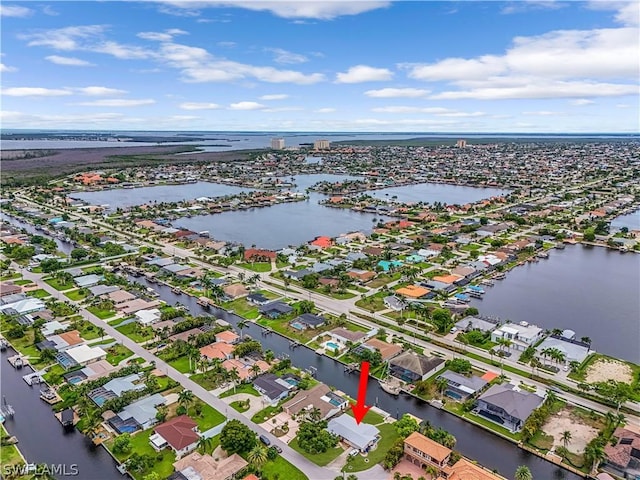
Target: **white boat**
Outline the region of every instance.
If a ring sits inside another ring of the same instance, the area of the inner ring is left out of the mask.
[[[379,383],[382,390],[392,395],[399,395],[401,391],[401,385],[400,381],[388,375],[388,370],[389,364],[387,361],[383,370],[381,374],[381,379],[379,379]]]

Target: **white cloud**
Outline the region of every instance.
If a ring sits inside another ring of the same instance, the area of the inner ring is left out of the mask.
[[[355,65],[357,66],[350,67],[347,72],[339,72],[336,76],[336,83],[358,83],[376,81],[383,81],[392,80],[393,74],[389,69],[383,68],[378,68],[365,65]]]
[[[298,111],[303,111],[304,109],[303,107],[295,106],[289,106],[287,107],[278,107],[266,108],[261,111],[266,112],[279,112]]]
[[[167,42],[172,40],[174,36],[179,35],[184,35],[189,33],[185,31],[180,29],[173,28],[175,29],[169,29],[162,32],[141,32],[136,35],[138,37],[146,40]]]
[[[73,26],[56,29],[47,30],[26,34],[20,34],[18,38],[28,41],[28,46],[44,46],[59,50],[77,50],[81,47],[79,41],[93,38],[102,34],[105,30],[105,26],[101,25],[87,25],[85,26]]]
[[[0,92],[5,96],[22,97],[46,97],[63,96],[72,95],[71,91],[64,89],[53,89],[38,87],[14,87],[5,89]]]
[[[18,17],[22,18],[30,16],[33,14],[33,10],[29,8],[21,6],[13,5],[4,5],[0,4],[0,16],[11,17]]]
[[[208,0],[198,1],[171,0],[163,2],[174,7],[172,14],[178,9],[196,15],[195,10],[210,7],[243,8],[256,11],[268,11],[277,16],[285,18],[310,18],[328,20],[347,15],[355,15],[380,8],[384,8],[390,5],[391,1],[321,1],[311,0],[283,1],[215,1]]]
[[[422,97],[430,93],[430,90],[414,88],[385,88],[377,90],[369,90],[364,93],[367,96],[374,98],[415,98]]]
[[[640,3],[636,0],[621,1],[607,0],[593,0],[587,3],[588,8],[596,10],[616,11],[614,18],[620,24],[628,26],[637,26],[640,22]]]
[[[528,111],[522,112],[523,115],[532,116],[555,116],[564,115],[564,112],[550,111],[543,110],[541,111]]]
[[[60,65],[71,66],[93,66],[96,64],[74,57],[69,57],[54,55],[51,55],[44,58],[52,63]]]
[[[46,5],[42,7],[42,13],[49,16],[58,16],[59,14],[58,12],[53,9],[50,5]]]
[[[218,109],[222,107],[218,104],[212,103],[206,103],[190,102],[186,102],[179,105],[180,108],[184,110],[209,110]]]
[[[504,14],[525,13],[534,10],[540,10],[545,9],[550,10],[554,10],[562,8],[566,6],[566,4],[562,2],[554,0],[520,0],[516,1],[511,1],[501,9],[501,13]]]
[[[281,48],[266,48],[263,50],[274,54],[274,61],[281,64],[295,64],[304,63],[310,60],[305,55],[294,53]]]
[[[484,87],[467,90],[447,91],[434,95],[430,98],[441,100],[468,99],[490,100],[509,99],[522,99],[527,98],[532,99],[555,98],[590,97],[598,97],[632,95],[638,95],[638,86],[634,85],[590,82],[586,81],[577,81],[571,82],[558,81],[508,87]]]
[[[316,113],[332,113],[336,111],[336,109],[331,107],[323,107],[325,108],[320,108],[314,111]]]
[[[282,100],[286,99],[290,96],[286,94],[267,94],[259,97],[260,100],[270,101],[275,100]]]
[[[89,87],[75,88],[80,94],[90,96],[103,96],[120,95],[128,93],[126,90],[117,89],[101,86],[87,86]]]
[[[588,99],[577,99],[573,100],[568,101],[571,105],[578,106],[583,106],[590,105],[595,103],[595,101]]]
[[[7,73],[13,72],[17,71],[17,68],[15,67],[8,66],[3,63],[0,63],[0,72]]]
[[[418,80],[431,81],[481,79],[504,72],[505,68],[503,63],[499,57],[487,55],[474,59],[452,58],[443,60],[434,64],[425,65],[405,64],[399,65],[403,68],[409,68],[409,77]]]
[[[422,113],[431,114],[436,116],[449,117],[474,117],[485,116],[487,113],[478,111],[474,112],[463,112],[441,107],[427,107],[405,106],[388,106],[384,107],[377,107],[372,109],[373,112],[382,113],[402,114],[413,113]]]
[[[240,102],[230,104],[229,109],[232,110],[243,110],[247,111],[252,110],[262,110],[266,106],[257,102],[249,101],[242,101]]]
[[[102,99],[94,101],[77,103],[77,105],[84,106],[111,107],[134,107],[153,104],[156,103],[154,99]]]

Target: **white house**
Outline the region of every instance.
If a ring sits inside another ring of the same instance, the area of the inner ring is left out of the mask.
[[[137,321],[143,325],[146,326],[153,324],[161,320],[161,313],[159,309],[155,308],[154,309],[142,310],[136,312],[135,315]]]
[[[519,351],[523,351],[528,347],[538,341],[544,335],[544,330],[535,325],[531,325],[526,322],[521,322],[518,324],[514,324],[510,323],[503,325],[492,332],[491,337],[492,342],[496,342],[500,339],[506,339],[512,341],[511,348]]]

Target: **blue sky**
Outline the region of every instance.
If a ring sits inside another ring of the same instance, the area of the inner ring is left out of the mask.
[[[123,130],[204,130],[468,132],[638,132],[640,113],[638,90],[640,45],[638,1],[530,1],[392,2],[388,1],[325,2],[283,1],[26,2],[2,2],[2,124],[4,128],[116,129]]]

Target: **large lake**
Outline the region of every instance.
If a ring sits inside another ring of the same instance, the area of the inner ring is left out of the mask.
[[[386,199],[390,199],[395,196],[397,201],[408,203],[427,202],[431,203],[436,201],[452,205],[456,204],[461,205],[492,197],[509,193],[508,191],[494,188],[482,188],[433,183],[422,183],[413,185],[386,188],[378,190],[368,191],[366,193],[377,198]]]
[[[69,197],[85,201],[93,205],[108,205],[112,209],[119,207],[127,207],[149,203],[176,202],[203,197],[217,197],[236,194],[251,191],[250,189],[209,182],[199,182],[190,184],[153,186],[130,189],[119,188],[89,192],[78,192],[70,193]]]
[[[575,245],[564,249],[551,251],[549,259],[518,267],[508,273],[505,280],[497,281],[494,287],[488,287],[483,300],[472,300],[471,304],[479,309],[481,314],[496,316],[516,322],[525,321],[547,329],[557,328],[574,330],[578,337],[590,336],[596,351],[640,364],[640,254],[624,253],[604,248]]]

